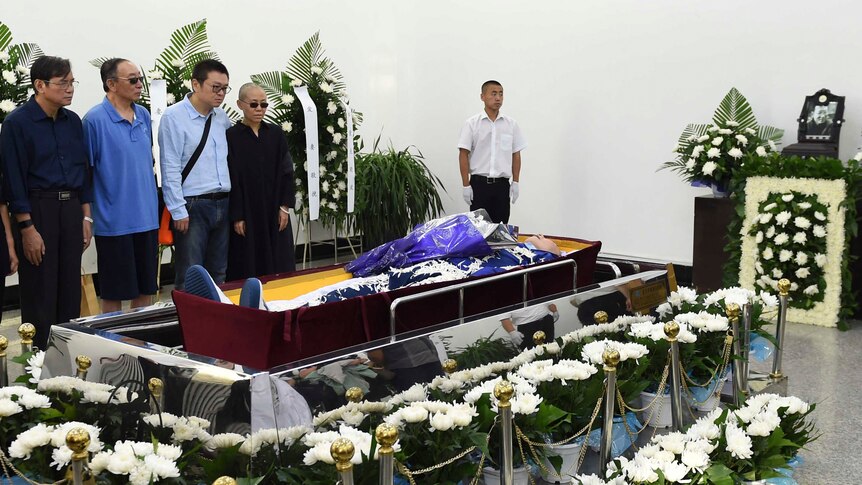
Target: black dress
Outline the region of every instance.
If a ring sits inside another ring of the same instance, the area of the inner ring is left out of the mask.
[[[230,219],[231,223],[227,275],[228,281],[295,270],[293,235],[291,224],[282,231],[278,231],[279,207],[284,206],[291,208],[295,205],[293,165],[288,149],[286,137],[277,126],[262,122],[257,136],[249,126],[239,123],[227,130],[228,160],[232,189],[230,195]],[[233,222],[245,221],[245,237],[238,235],[233,229]]]

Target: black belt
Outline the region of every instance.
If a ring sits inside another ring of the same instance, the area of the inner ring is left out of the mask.
[[[506,177],[487,177],[482,175],[474,174],[470,177],[476,178],[478,182],[483,183],[490,184],[501,183],[505,182],[508,183],[510,178]]]
[[[204,194],[193,196],[188,196],[184,199],[191,200],[220,200],[228,197],[230,192],[215,192],[213,193]]]
[[[79,191],[65,190],[32,190],[29,192],[30,196],[42,199],[50,199],[62,201],[77,199],[79,195]]]

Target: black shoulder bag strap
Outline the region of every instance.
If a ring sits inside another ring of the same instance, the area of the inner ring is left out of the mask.
[[[181,174],[181,185],[184,183],[200,156],[207,142],[212,120],[215,115],[213,112],[208,117],[205,123],[204,130],[200,141]]]

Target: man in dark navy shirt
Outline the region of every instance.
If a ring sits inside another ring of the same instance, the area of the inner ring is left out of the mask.
[[[26,103],[6,117],[0,137],[2,163],[10,209],[17,223],[16,246],[21,257],[19,283],[22,321],[33,323],[38,331],[34,341],[41,349],[46,347],[51,325],[66,322],[80,315],[80,277],[81,255],[90,242],[93,221],[90,215],[91,185],[81,120],[78,115],[64,108],[71,104],[77,82],[73,77],[69,61],[58,57],[45,56],[36,60],[31,67],[30,76],[35,95]]]

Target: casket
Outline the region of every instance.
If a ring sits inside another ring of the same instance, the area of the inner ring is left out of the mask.
[[[565,237],[550,237],[567,255],[553,261],[537,264],[526,269],[516,268],[501,274],[415,286],[285,311],[267,311],[216,302],[176,290],[173,296],[186,351],[228,361],[256,369],[266,369],[403,333],[422,329],[444,322],[471,317],[524,302],[563,293],[591,284],[598,254],[601,248],[601,242]],[[262,278],[265,300],[286,300],[351,277],[341,264]],[[397,315],[393,317],[390,306],[397,298],[426,294],[400,307]],[[227,296],[238,303],[240,281],[221,286]],[[456,292],[439,291],[445,287],[476,280],[478,283]]]

